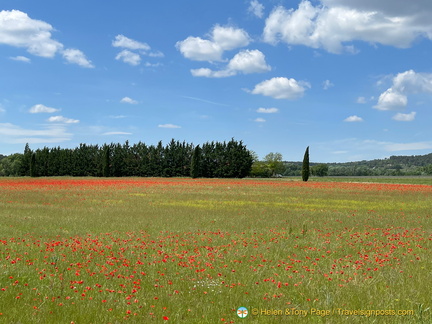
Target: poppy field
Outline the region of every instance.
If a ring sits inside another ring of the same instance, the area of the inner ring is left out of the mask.
[[[1,178],[0,183],[0,323],[247,323],[364,323],[430,323],[432,319],[430,284],[432,280],[432,185],[326,182],[306,182],[286,180],[147,178]]]

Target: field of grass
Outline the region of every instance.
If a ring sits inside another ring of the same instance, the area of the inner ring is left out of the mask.
[[[310,181],[331,182],[359,182],[382,183],[407,184],[417,184],[432,185],[432,176],[381,176],[369,177],[365,176],[351,177],[338,176],[340,177],[312,177]]]
[[[0,323],[164,323],[430,323],[432,319],[430,284],[432,280],[432,186],[387,184],[273,180],[170,179],[142,178],[103,179],[89,178],[0,178]],[[236,311],[241,306],[248,308],[248,317],[239,318]]]

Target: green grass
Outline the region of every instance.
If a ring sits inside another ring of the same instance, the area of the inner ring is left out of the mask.
[[[385,176],[369,177],[365,176],[365,177],[360,176],[356,177],[345,177],[341,176],[339,177],[312,177],[311,180],[314,181],[337,182],[358,182],[381,183],[406,184],[415,184],[432,185],[432,177],[430,176]]]
[[[248,322],[255,323],[430,323],[432,319],[429,284],[432,280],[431,243],[432,187],[290,181],[285,179],[265,180],[118,179],[53,179],[8,179],[0,179],[0,323],[148,323],[155,322],[190,323]],[[355,311],[370,315],[371,311],[411,311],[407,316],[346,315]],[[245,320],[236,316],[236,309],[241,306],[258,310],[259,315],[249,315]]]

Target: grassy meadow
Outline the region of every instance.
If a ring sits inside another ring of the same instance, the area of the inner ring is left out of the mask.
[[[276,180],[251,180],[136,178],[0,178],[0,323],[188,323],[432,323],[430,284],[432,280],[432,186],[411,184],[361,183]],[[242,319],[236,314],[240,306],[248,308],[248,316]]]

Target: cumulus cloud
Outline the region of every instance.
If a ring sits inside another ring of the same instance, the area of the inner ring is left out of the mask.
[[[149,52],[151,48],[147,43],[141,42],[127,37],[123,35],[119,34],[115,38],[112,42],[112,46],[124,49],[116,55],[116,60],[120,60],[128,64],[135,66],[139,65],[141,62],[141,55],[146,55],[152,57],[164,57],[163,53],[159,51]]]
[[[400,48],[408,48],[418,37],[424,37],[432,39],[432,26],[427,18],[432,12],[431,5],[424,0],[414,4],[410,1],[398,0],[396,5],[391,1],[362,1],[322,0],[320,5],[315,6],[309,1],[303,0],[296,9],[287,9],[282,6],[276,7],[267,19],[263,34],[264,41],[273,44],[283,42],[292,45],[303,45],[314,48],[320,48],[333,53],[341,53],[345,51],[353,52],[353,46],[345,44],[355,41],[362,41],[392,46]],[[396,6],[400,9],[398,10],[391,9]]]
[[[202,77],[218,78],[225,77],[233,76],[239,73],[247,74],[256,73],[261,73],[266,72],[271,70],[271,67],[266,63],[264,54],[258,50],[243,50],[238,53],[230,60],[225,69],[217,71],[214,71],[208,68],[192,69],[191,72],[193,76]]]
[[[223,50],[227,51],[246,46],[250,43],[250,38],[248,34],[245,30],[238,28],[227,26],[227,27],[216,25],[212,32],[212,38],[213,42],[220,46]]]
[[[53,108],[49,107],[46,106],[41,104],[37,104],[37,105],[32,106],[29,111],[29,112],[34,114],[35,113],[53,113],[59,111],[60,109]]]
[[[53,116],[48,119],[49,122],[57,123],[61,123],[70,124],[79,123],[79,120],[67,118],[62,116]]]
[[[11,60],[19,61],[21,62],[30,63],[31,61],[30,59],[24,56],[17,56],[15,57],[10,57]]]
[[[407,96],[392,88],[389,88],[379,96],[378,103],[373,107],[379,110],[397,110],[403,108],[407,105],[408,101]]]
[[[112,42],[112,46],[115,47],[119,47],[128,49],[133,50],[140,50],[147,51],[151,49],[149,45],[129,38],[123,35],[117,35],[113,41]]]
[[[184,40],[176,43],[176,47],[186,59],[198,61],[207,61],[211,62],[218,61],[222,61],[223,52],[246,46],[250,43],[250,37],[245,30],[233,27],[225,27],[218,25],[216,25],[210,34],[210,39],[204,39],[200,37],[195,37],[189,36]]]
[[[373,107],[379,110],[397,110],[405,108],[408,103],[408,95],[415,94],[432,94],[432,74],[428,73],[418,73],[412,70],[411,70],[397,74],[392,80],[392,86],[379,96],[378,103]]]
[[[122,98],[120,102],[123,103],[134,104],[138,104],[138,101],[135,100],[129,97],[125,97],[123,98]]]
[[[363,120],[362,118],[355,115],[351,116],[350,116],[345,119],[344,122],[362,122]]]
[[[182,127],[177,125],[171,124],[161,124],[157,126],[160,128],[168,128],[175,129],[180,128]]]
[[[250,3],[248,10],[248,12],[252,13],[254,15],[259,18],[262,18],[264,14],[264,6],[256,0],[252,0]]]
[[[408,114],[398,113],[392,117],[394,118],[393,119],[397,121],[407,121],[407,122],[415,120],[416,112],[412,112]]]
[[[260,123],[266,122],[267,121],[263,118],[257,118],[253,121]]]
[[[203,39],[199,37],[194,37],[190,36],[184,40],[176,43],[176,47],[182,54],[186,58],[197,61],[221,61],[222,57],[223,49],[217,44],[212,41]]]
[[[278,108],[258,108],[257,111],[259,113],[267,113],[265,114],[277,113],[279,111]]]
[[[0,44],[21,48],[25,48],[30,54],[42,57],[53,58],[57,53],[61,53],[67,62],[77,64],[84,67],[93,67],[90,61],[86,59],[84,54],[80,51],[75,49],[69,49],[63,50],[64,46],[63,44],[53,39],[51,34],[54,29],[51,25],[43,21],[30,18],[26,13],[18,10],[2,10],[0,13]],[[26,57],[19,56],[15,59],[27,62]]]
[[[80,66],[88,68],[94,68],[94,65],[88,60],[83,52],[77,49],[67,49],[62,52],[63,57],[65,58],[67,62],[79,65]]]
[[[230,61],[228,65],[228,70],[241,72],[245,74],[266,72],[271,70],[271,67],[267,64],[265,60],[265,55],[261,51],[257,50],[243,50],[234,56]]]
[[[124,62],[125,63],[135,66],[139,65],[141,61],[141,58],[139,54],[132,52],[128,50],[123,50],[116,56],[116,60],[120,60]]]
[[[54,57],[57,52],[62,50],[63,45],[57,41],[51,38],[52,26],[44,21],[32,19],[24,12],[17,10],[4,10],[0,12],[0,43],[16,47],[26,48],[28,52],[36,56],[49,57]]]
[[[266,96],[272,97],[276,99],[297,99],[303,96],[307,88],[310,88],[310,84],[306,82],[302,81],[298,81],[292,78],[290,79],[283,77],[277,77],[269,80],[264,81],[258,84],[254,88],[251,93],[254,94],[260,94]]]

